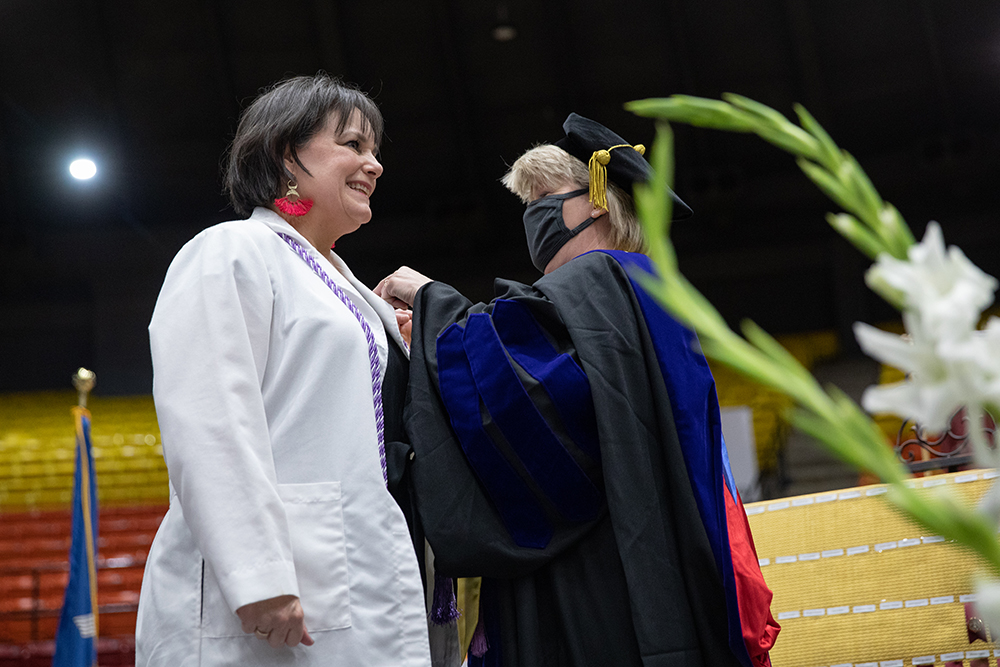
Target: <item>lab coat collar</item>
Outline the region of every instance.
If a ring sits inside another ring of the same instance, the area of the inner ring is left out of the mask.
[[[274,211],[263,207],[256,207],[251,215],[250,220],[262,223],[276,232],[287,234],[296,240],[311,254],[324,259],[342,274],[376,313],[381,321],[385,330],[396,342],[408,359],[409,350],[401,335],[396,321],[393,307],[385,301],[373,293],[369,288],[356,278],[345,262],[332,250],[323,255],[301,234],[291,225]]]

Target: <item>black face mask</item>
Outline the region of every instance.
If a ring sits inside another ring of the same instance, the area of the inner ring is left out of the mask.
[[[594,217],[589,217],[571,230],[567,228],[562,213],[563,201],[588,193],[588,187],[567,193],[544,196],[527,204],[523,217],[529,252],[533,265],[542,272],[558,251],[576,235],[595,221]]]

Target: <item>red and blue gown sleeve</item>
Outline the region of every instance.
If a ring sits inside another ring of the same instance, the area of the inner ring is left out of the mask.
[[[762,576],[748,520],[731,471],[721,426],[721,417],[713,378],[694,334],[667,315],[632,276],[636,270],[652,273],[652,266],[648,257],[640,254],[611,251],[611,255],[630,271],[632,286],[653,340],[660,368],[672,400],[672,409],[689,476],[725,588],[731,649],[755,667],[770,666],[768,651],[773,645],[780,628],[770,612],[771,592]]]

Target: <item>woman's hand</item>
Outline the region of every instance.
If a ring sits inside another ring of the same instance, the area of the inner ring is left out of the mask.
[[[417,291],[424,285],[433,280],[404,265],[378,283],[374,290],[375,294],[379,296],[397,308],[404,308],[412,306]]]
[[[412,328],[412,311],[398,308],[395,311],[395,316],[397,325],[404,340],[408,346],[411,344]]]
[[[266,640],[274,649],[284,645],[293,647],[301,643],[306,646],[312,646],[314,642],[304,625],[304,615],[298,596],[284,595],[241,606],[236,612],[241,621],[242,630],[248,634],[252,633],[261,639]]]

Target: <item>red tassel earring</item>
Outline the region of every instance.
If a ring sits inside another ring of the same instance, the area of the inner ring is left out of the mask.
[[[313,205],[313,201],[309,199],[301,199],[297,191],[297,185],[290,181],[288,183],[288,189],[283,198],[273,200],[278,210],[288,215],[297,217],[304,215],[310,210]]]

